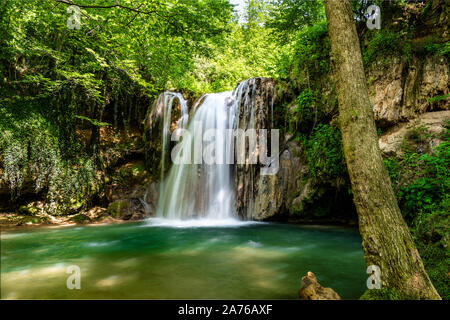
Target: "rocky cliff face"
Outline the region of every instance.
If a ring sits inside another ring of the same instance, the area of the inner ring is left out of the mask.
[[[261,164],[248,164],[249,157],[247,153],[246,164],[236,166],[236,210],[239,216],[244,219],[265,220],[290,211],[291,207],[296,204],[301,205],[301,201],[309,197],[310,181],[304,181],[309,171],[306,162],[303,149],[291,136],[281,135],[279,143],[279,171],[274,175],[261,175]],[[252,129],[258,130],[263,129],[281,129],[274,126],[273,115],[273,108],[278,102],[275,93],[275,80],[267,78],[255,78],[248,80],[235,89],[242,90],[239,111],[237,115],[239,122],[238,128],[243,130]]]
[[[382,61],[372,64],[368,72],[369,92],[374,111],[375,119],[379,127],[387,128],[402,122],[406,122],[426,112],[430,112],[438,110],[448,110],[450,106],[449,99],[436,99],[436,97],[448,95],[449,91],[449,66],[446,58],[437,56],[429,56],[424,59],[420,59],[414,55],[408,63],[406,58],[398,57],[393,57],[389,67],[382,66]]]
[[[248,149],[246,149],[246,159],[245,164],[238,164],[235,166],[236,178],[236,210],[239,216],[244,219],[251,219],[260,220],[272,215],[280,208],[282,195],[280,182],[277,176],[261,176],[261,166],[258,164],[250,164]],[[255,78],[247,80],[236,87],[238,103],[236,118],[238,122],[237,128],[242,130],[255,129],[258,135],[260,129],[272,129],[273,114],[272,116],[275,95],[274,86],[274,80],[267,78]]]
[[[434,147],[440,144],[441,140],[439,138],[443,130],[444,120],[450,120],[450,110],[444,111],[426,112],[407,122],[398,123],[382,134],[379,140],[379,143],[382,154],[386,157],[399,156],[402,154],[402,145],[405,138],[413,131],[422,128],[427,131],[430,136],[425,147],[428,150],[421,150],[424,151],[429,151]]]
[[[162,164],[161,159],[163,154],[170,154],[171,145],[170,140],[170,136],[177,126],[177,123],[181,117],[182,110],[181,105],[183,104],[187,108],[186,102],[181,94],[167,91],[168,92],[161,93],[150,108],[144,121],[144,139],[145,159],[146,165],[150,170],[153,179],[158,180],[161,176],[161,170],[164,170],[164,174],[170,167],[170,160],[167,156]],[[166,139],[166,144],[162,143]],[[167,128],[163,128],[166,124]]]
[[[389,67],[384,67],[377,63],[373,64],[368,72],[369,92],[371,101],[374,107],[374,112],[377,126],[384,130],[379,140],[380,148],[384,156],[400,156],[402,142],[406,135],[412,130],[422,127],[433,133],[439,134],[442,130],[444,121],[450,119],[449,78],[450,73],[448,59],[442,56],[431,55],[424,58],[412,56],[410,63],[405,58],[397,57],[393,58]],[[440,141],[433,137],[429,142],[431,147],[438,145]]]

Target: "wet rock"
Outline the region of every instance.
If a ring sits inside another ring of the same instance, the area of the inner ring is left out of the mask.
[[[292,204],[295,198],[303,191],[302,179],[308,171],[303,150],[299,144],[290,136],[280,137],[279,162],[279,171],[273,175],[261,175],[262,164],[249,164],[249,155],[247,149],[245,164],[236,164],[236,209],[240,217],[244,219],[265,220],[278,214],[287,212],[291,213]],[[236,116],[239,120],[239,130],[255,129],[258,134],[258,129],[274,129],[272,115],[273,106],[277,104],[277,99],[274,88],[275,84],[274,80],[269,78],[254,78],[246,81],[242,86],[238,86],[236,90],[241,90],[241,104]]]
[[[2,168],[0,168],[0,198],[11,198],[12,195],[17,196],[21,196],[36,195],[36,187],[35,183],[36,181],[35,177],[28,175],[25,176],[21,186],[19,190],[12,190],[10,183],[7,181]]]
[[[130,218],[132,214],[132,213],[129,212],[130,204],[128,200],[129,199],[120,199],[122,200],[117,200],[109,204],[108,208],[108,212],[112,217],[120,219],[124,219],[126,220]]]
[[[116,219],[133,220],[140,220],[155,215],[158,199],[159,187],[159,183],[153,181],[143,161],[138,160],[125,163],[115,169],[109,180],[103,189],[101,196],[101,202],[108,207],[107,214]]]
[[[291,211],[301,212],[304,208],[304,201],[308,200],[308,199],[313,192],[312,192],[311,188],[312,180],[309,180],[302,186],[300,194],[292,201]]]
[[[257,182],[257,188],[254,201],[253,220],[263,220],[269,218],[275,214],[278,210],[281,204],[281,200],[282,196],[281,189],[279,188],[280,182],[276,175],[271,176],[263,175],[265,176],[260,176]]]
[[[26,225],[27,225],[46,224],[50,222],[48,218],[44,216],[23,216],[25,217],[20,217],[20,219],[18,223],[16,224],[17,226]]]
[[[246,155],[245,164],[235,164],[236,200],[236,210],[239,216],[245,220],[249,219],[262,220],[272,216],[279,208],[281,204],[281,195],[279,191],[279,179],[275,176],[266,176],[260,175],[261,166],[258,159],[258,164],[251,164],[249,151],[247,146],[245,157]],[[259,129],[272,129],[272,110],[275,97],[274,80],[269,78],[253,78],[239,84],[235,90],[239,99],[236,114],[237,128],[245,131],[249,129],[256,129],[257,137],[257,141],[259,141]],[[254,156],[259,157],[259,149]]]
[[[331,288],[325,288],[319,284],[314,274],[309,271],[306,276],[302,277],[302,285],[298,291],[298,295],[300,299],[305,300],[341,300],[340,296]]]
[[[113,201],[108,205],[107,213],[114,218],[126,220],[141,220],[155,215],[159,196],[159,183],[151,182],[146,184],[134,186],[130,192],[122,194],[122,198]]]
[[[85,212],[83,212],[90,220],[94,221],[99,220],[107,216],[107,209],[102,207],[96,206],[91,208],[87,211]]]

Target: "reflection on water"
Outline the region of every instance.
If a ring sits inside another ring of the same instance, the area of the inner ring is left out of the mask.
[[[353,230],[334,227],[313,227],[268,223],[236,223],[229,221],[216,228],[204,221],[190,222],[180,222],[172,226],[161,220],[154,221],[114,225],[32,230],[27,232],[9,232],[1,235],[1,299],[78,299],[95,298],[140,299],[296,299],[301,276],[311,269],[323,285],[334,289],[344,298],[357,298],[364,292],[366,276],[359,234]],[[69,290],[66,286],[67,278],[71,275],[66,273],[67,267],[75,264],[81,268],[81,290]]]

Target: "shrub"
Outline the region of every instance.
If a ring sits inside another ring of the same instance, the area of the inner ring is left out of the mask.
[[[444,141],[429,154],[406,153],[404,157],[403,169],[405,177],[397,188],[398,190],[397,195],[405,216],[410,219],[414,219],[414,214],[423,210],[430,212],[436,203],[441,203],[444,199],[449,190],[450,186],[449,160],[450,158],[450,142]]]
[[[327,23],[324,21],[313,26],[306,28],[305,31],[299,32],[294,43],[294,54],[292,60],[292,75],[296,78],[307,68],[310,77],[319,76],[330,71],[329,59],[330,45],[328,34]]]
[[[401,211],[412,232],[413,237],[423,261],[426,270],[435,287],[443,299],[450,299],[450,293],[448,284],[449,260],[449,237],[448,232],[450,204],[449,190],[450,186],[450,177],[449,166],[450,152],[449,123],[447,122],[442,136],[443,142],[428,153],[415,152],[413,144],[422,143],[430,137],[423,128],[418,128],[410,132],[403,146],[403,155],[400,159],[392,158],[385,160],[385,165],[390,175],[393,187],[396,192]]]
[[[389,56],[395,53],[399,53],[404,55],[409,56],[411,48],[409,42],[401,38],[399,34],[392,31],[388,29],[380,29],[382,30],[377,30],[373,33],[368,33],[369,37],[371,37],[366,46],[362,46],[362,51],[363,61],[364,65],[367,65],[377,57],[384,57]]]
[[[290,119],[290,127],[291,131],[296,131],[304,133],[309,132],[314,126],[322,117],[322,113],[318,104],[316,101],[317,99],[317,93],[309,89],[305,89],[297,96],[296,101],[296,106],[294,110],[294,115]]]
[[[438,55],[446,57],[450,57],[450,43],[449,41],[443,42],[445,43],[440,43],[440,39],[436,37],[429,37],[428,39],[427,37],[425,44],[420,48],[419,52],[423,54],[429,54]]]
[[[319,123],[315,128],[309,138],[303,137],[303,143],[306,149],[306,153],[309,167],[313,176],[318,177],[334,179],[338,177],[346,176],[346,167],[344,159],[341,135],[339,129],[328,124],[324,125]]]

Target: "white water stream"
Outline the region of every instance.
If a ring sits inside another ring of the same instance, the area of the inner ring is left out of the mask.
[[[157,209],[157,218],[164,218],[176,221],[191,219],[214,220],[213,224],[221,221],[226,224],[230,219],[235,221],[235,187],[233,167],[228,157],[235,152],[231,132],[226,130],[239,128],[239,117],[241,105],[250,107],[249,97],[254,94],[248,90],[256,90],[255,79],[250,79],[240,83],[234,91],[207,94],[201,97],[193,107],[193,116],[189,119],[187,104],[181,94],[169,92],[162,94],[158,99],[159,103],[164,102],[163,150],[162,159],[162,175],[164,175],[164,166],[167,161],[168,157],[176,155],[190,159],[190,164],[178,164],[173,161],[170,170],[162,179],[159,201]],[[178,152],[168,151],[170,135],[171,115],[175,97],[180,101],[181,117],[177,123],[177,128],[187,129],[190,134],[184,137],[178,143]],[[248,128],[254,128],[255,114],[255,108],[250,108],[250,114]],[[204,154],[211,150],[214,158],[214,163],[204,161]],[[203,135],[209,129],[216,129],[216,133],[205,140]],[[202,144],[202,149],[195,148],[198,144]],[[273,97],[269,107],[273,108]],[[273,109],[270,113],[273,119]],[[250,206],[252,211],[252,202]]]

